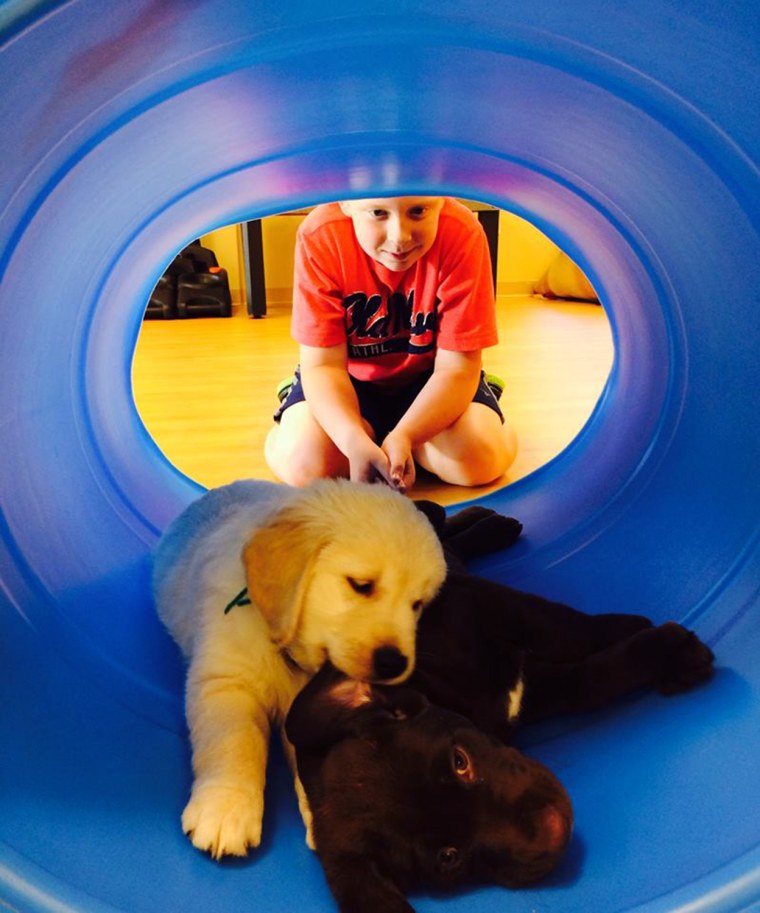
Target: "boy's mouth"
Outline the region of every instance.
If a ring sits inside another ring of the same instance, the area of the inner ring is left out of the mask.
[[[414,252],[418,248],[414,247],[408,250],[399,252],[391,251],[386,250],[385,253],[394,260],[396,260],[400,262],[409,258]]]

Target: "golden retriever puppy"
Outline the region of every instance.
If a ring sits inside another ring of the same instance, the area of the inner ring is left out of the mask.
[[[186,711],[192,747],[194,779],[191,796],[182,816],[182,826],[196,847],[216,857],[243,854],[260,843],[265,772],[271,725],[281,727],[296,693],[327,659],[350,678],[391,684],[403,681],[414,671],[416,622],[445,579],[445,563],[440,542],[429,521],[410,500],[384,486],[325,479],[301,489],[250,479],[210,491],[188,507],[167,529],[154,555],[153,586],[157,612],[187,658]],[[308,805],[296,779],[300,808],[309,833]],[[286,752],[292,761],[292,748],[283,736]]]

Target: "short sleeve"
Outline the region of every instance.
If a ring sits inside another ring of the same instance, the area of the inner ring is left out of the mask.
[[[492,270],[488,245],[484,230],[473,214],[467,210],[467,218],[448,218],[439,228],[441,247],[440,256],[438,347],[453,351],[471,351],[496,345],[498,340]]]
[[[340,264],[337,248],[337,239],[326,227],[319,231],[311,232],[299,231],[296,237],[293,303],[291,326],[292,337],[299,343],[317,347],[327,347],[340,344],[346,340],[345,320],[340,278]]]

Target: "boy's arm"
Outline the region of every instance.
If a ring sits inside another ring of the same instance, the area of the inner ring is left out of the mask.
[[[336,446],[348,459],[350,467],[350,476],[353,481],[374,481],[379,476],[391,485],[387,456],[368,434],[363,423],[356,393],[348,375],[346,349],[344,343],[329,348],[300,345],[300,370],[305,396],[314,417]]]
[[[411,455],[414,448],[426,442],[454,423],[464,412],[472,401],[479,383],[482,364],[481,351],[459,352],[438,349],[432,375],[396,426],[386,437],[382,444],[383,450],[388,454],[391,475],[403,471],[407,464],[413,465]]]

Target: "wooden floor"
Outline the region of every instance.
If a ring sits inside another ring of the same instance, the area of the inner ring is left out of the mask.
[[[208,488],[244,477],[273,478],[263,458],[263,442],[272,422],[277,382],[292,372],[298,351],[289,334],[289,309],[273,307],[264,319],[250,320],[239,307],[231,319],[216,318],[144,322],[136,350],[133,367],[133,387],[137,409],[158,446],[176,467]],[[443,503],[456,503],[507,484],[530,473],[564,449],[582,427],[599,397],[611,367],[613,348],[609,326],[602,309],[598,305],[552,301],[528,297],[502,297],[497,303],[501,343],[484,353],[484,368],[505,378],[506,388],[500,404],[519,435],[518,459],[499,483],[486,488],[466,489],[443,485],[429,477],[420,479],[412,495],[431,497]]]

